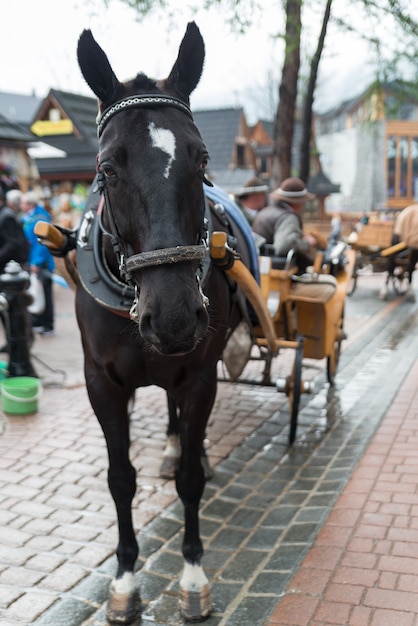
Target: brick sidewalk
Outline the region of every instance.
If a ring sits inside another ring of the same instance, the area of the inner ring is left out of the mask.
[[[416,626],[418,621],[418,374],[418,360],[395,399],[367,450],[334,507],[327,521],[273,613],[268,626],[310,626],[339,625],[362,626]]]

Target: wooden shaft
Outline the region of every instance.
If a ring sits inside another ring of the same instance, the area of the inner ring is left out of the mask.
[[[210,252],[211,258],[216,259],[221,259],[225,258],[226,254],[227,234],[221,231],[216,231],[211,235],[210,246]]]
[[[63,247],[66,242],[65,235],[53,225],[47,222],[39,220],[35,225],[34,231],[37,236],[47,247],[55,250],[59,250]]]
[[[381,257],[386,257],[395,254],[404,250],[408,247],[407,246],[404,242],[400,242],[387,248],[386,248],[380,252]]]

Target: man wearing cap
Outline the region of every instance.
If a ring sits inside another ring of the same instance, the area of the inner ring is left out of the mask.
[[[269,189],[267,185],[263,181],[256,177],[253,177],[246,181],[246,182],[236,195],[237,203],[242,212],[249,223],[252,224],[252,223],[259,211],[265,207],[267,203],[267,193]]]
[[[307,266],[313,264],[316,252],[317,240],[313,235],[309,234],[304,235],[303,230],[302,215],[305,202],[314,198],[307,190],[303,181],[298,178],[292,177],[284,180],[278,188],[270,194],[270,204],[259,212],[252,223],[253,230],[265,239],[267,244],[273,245],[275,256],[285,257],[290,250],[295,250],[298,267],[302,273]]]

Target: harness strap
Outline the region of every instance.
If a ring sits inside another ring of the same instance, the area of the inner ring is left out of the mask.
[[[126,259],[126,269],[128,273],[151,266],[197,260],[203,262],[206,252],[206,245],[201,245],[181,246],[168,248],[158,249],[133,255]]]

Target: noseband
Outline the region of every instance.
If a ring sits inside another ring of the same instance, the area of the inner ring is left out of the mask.
[[[104,197],[104,201],[109,223],[109,231],[105,227],[101,218],[101,231],[110,238],[118,264],[120,273],[123,280],[130,284],[134,284],[131,273],[137,270],[152,266],[189,261],[199,261],[200,272],[207,251],[208,245],[207,241],[208,235],[207,229],[202,232],[200,237],[202,244],[198,245],[180,246],[165,248],[144,252],[127,257],[124,252],[123,242],[119,235],[112,209],[104,175],[98,167],[97,178],[99,191]],[[129,96],[106,108],[98,122],[98,137],[99,139],[108,121],[116,114],[130,108],[138,108],[167,106],[174,107],[188,115],[193,120],[192,112],[186,104],[177,98],[152,94]]]

